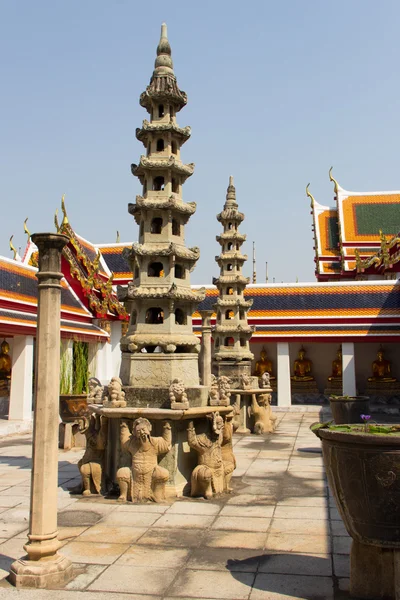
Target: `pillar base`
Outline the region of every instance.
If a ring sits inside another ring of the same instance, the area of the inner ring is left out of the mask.
[[[73,569],[71,561],[67,558],[57,553],[55,556],[37,561],[22,558],[15,561],[10,568],[9,580],[16,588],[52,588],[66,585],[73,578]]]
[[[351,550],[350,593],[352,597],[368,600],[400,600],[400,549],[385,548],[363,544],[353,540]]]

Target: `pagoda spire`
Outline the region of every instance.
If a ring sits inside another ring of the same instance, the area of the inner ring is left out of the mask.
[[[161,28],[161,32],[160,39],[159,43],[157,47],[157,56],[155,62],[155,69],[153,73],[153,77],[158,75],[165,74],[170,74],[174,75],[173,68],[173,64],[171,56],[171,47],[168,38],[167,31],[167,27],[166,23],[162,23]]]
[[[254,328],[248,325],[247,318],[247,313],[252,304],[252,300],[245,300],[244,291],[250,280],[242,275],[242,269],[247,256],[241,253],[241,247],[247,236],[239,232],[239,225],[244,219],[244,214],[239,212],[232,175],[229,182],[223,211],[217,215],[217,220],[223,225],[223,233],[216,238],[221,246],[221,253],[215,259],[220,268],[220,276],[212,281],[219,290],[219,297],[214,307],[217,313],[216,325],[214,329],[214,370],[220,375],[227,375],[233,380],[239,380],[239,375],[246,372],[250,375],[252,355],[249,344]]]

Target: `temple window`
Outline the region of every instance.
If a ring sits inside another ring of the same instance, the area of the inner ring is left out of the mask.
[[[227,251],[231,251],[233,247],[233,245],[230,241],[227,245]]]
[[[245,347],[246,345],[246,340],[244,338],[240,338],[240,345],[241,347]]]
[[[178,308],[175,311],[175,323],[179,325],[186,325],[187,321],[187,319],[186,315],[182,309]]]
[[[178,220],[174,219],[172,221],[172,235],[180,236],[180,224]]]
[[[139,236],[143,236],[144,232],[144,221],[141,221],[139,231]]]
[[[218,348],[220,344],[219,338],[217,338],[215,342],[215,347]]]
[[[159,307],[152,307],[147,310],[145,318],[145,323],[150,324],[162,324],[164,320],[164,311]]]
[[[233,227],[232,223],[228,223],[228,230],[231,230]]]
[[[164,105],[162,104],[161,103],[158,107],[158,117],[160,118],[164,117]]]
[[[231,271],[233,270],[233,266],[230,262],[228,265],[227,263],[227,271]]]
[[[233,347],[234,345],[234,338],[232,337],[226,337],[224,341],[224,346],[229,347]]]
[[[175,141],[172,141],[171,144],[171,149],[172,153],[176,155],[177,153],[177,145]]]
[[[130,323],[131,325],[135,325],[137,321],[137,311],[135,310],[133,310],[131,314],[131,319]]]
[[[237,290],[237,295],[240,295],[238,296],[242,295],[242,290],[240,289]]]
[[[221,322],[221,314],[219,310],[217,313],[217,322]]]
[[[225,312],[225,318],[226,320],[230,320],[234,318],[234,311],[229,309]]]
[[[134,277],[135,279],[139,277],[139,267],[137,266],[135,266],[134,273]]]
[[[171,105],[169,108],[170,112],[170,116],[172,119],[175,115],[174,107]]]
[[[164,191],[165,181],[164,177],[160,176],[156,177],[155,177],[153,181],[153,191]]]
[[[238,243],[236,246],[236,250],[239,251],[240,247]]]
[[[158,139],[157,141],[156,148],[157,152],[160,152],[164,150],[164,140],[162,139]]]
[[[233,295],[234,291],[232,287],[228,287],[226,291],[226,294],[229,295]]]
[[[244,320],[245,318],[245,314],[244,310],[240,310],[239,312],[239,316],[240,320]]]
[[[145,178],[143,186],[143,194],[146,194],[147,192],[147,181]]]
[[[172,192],[175,193],[179,193],[179,182],[174,178],[172,178]]]
[[[163,264],[160,262],[153,262],[148,265],[148,273],[147,273],[149,277],[164,277],[164,271]]]
[[[175,273],[175,278],[184,279],[185,277],[185,270],[183,266],[179,264],[176,264],[175,267],[174,271]]]
[[[152,219],[151,226],[151,230],[150,228],[151,233],[156,234],[161,234],[162,230],[163,221],[161,217],[156,217]]]

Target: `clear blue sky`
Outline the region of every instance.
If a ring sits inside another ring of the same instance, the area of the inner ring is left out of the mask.
[[[259,282],[263,280],[267,260],[271,281],[314,281],[313,244],[309,206],[304,187],[309,181],[316,200],[323,204],[332,204],[333,188],[327,173],[332,164],[336,178],[345,189],[363,191],[400,189],[399,148],[399,95],[400,3],[396,1],[346,0],[327,2],[316,0],[171,2],[120,0],[0,0],[1,97],[0,140],[1,255],[10,256],[7,239],[14,233],[15,246],[24,246],[23,221],[27,216],[30,231],[54,230],[52,218],[64,192],[70,221],[77,232],[94,242],[113,242],[119,229],[122,241],[136,241],[138,229],[126,208],[140,190],[138,181],[130,174],[130,164],[137,161],[144,148],[135,138],[135,129],[147,115],[137,102],[151,75],[162,21],[166,20],[179,86],[188,93],[188,106],[178,114],[178,124],[192,126],[192,138],[183,148],[183,160],[196,163],[195,173],[182,188],[185,201],[197,201],[198,207],[187,228],[186,242],[201,247],[202,256],[192,276],[193,283],[209,283],[218,270],[213,258],[220,249],[214,238],[221,228],[214,217],[224,203],[229,174],[234,175],[239,205],[247,216],[241,228],[249,236],[245,247],[251,259],[251,241],[256,241]],[[245,270],[251,275],[251,260]]]

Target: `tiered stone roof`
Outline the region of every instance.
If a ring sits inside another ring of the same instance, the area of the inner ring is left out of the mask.
[[[249,282],[249,278],[243,277],[242,268],[247,256],[241,253],[240,247],[247,237],[238,233],[238,227],[244,219],[244,214],[238,211],[238,205],[236,201],[236,192],[233,182],[233,177],[230,177],[224,208],[217,216],[217,220],[223,225],[224,230],[222,235],[216,237],[221,246],[221,252],[215,259],[220,269],[220,277],[212,279],[218,290],[219,296],[214,307],[217,313],[217,318],[214,330],[214,360],[248,361],[253,359],[253,355],[250,351],[249,344],[254,328],[247,324],[247,313],[253,302],[244,299],[243,292]]]

